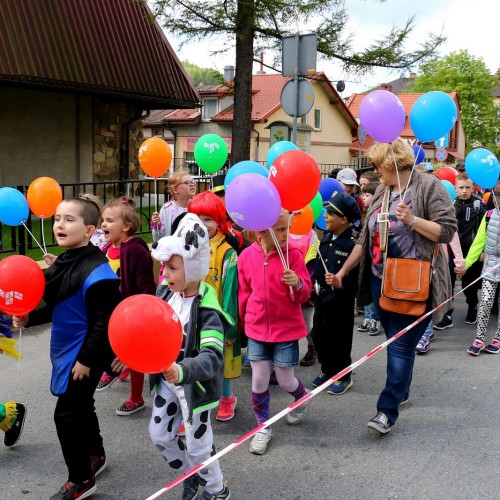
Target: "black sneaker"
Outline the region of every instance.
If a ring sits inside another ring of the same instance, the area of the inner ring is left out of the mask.
[[[184,481],[183,488],[182,500],[193,500],[198,497],[198,493],[200,486],[200,477],[196,474],[189,477]]]
[[[379,412],[376,416],[369,421],[367,425],[369,429],[375,430],[383,434],[388,433],[392,427],[392,425],[389,421],[387,416],[383,412]]]
[[[312,366],[315,362],[317,358],[317,353],[314,347],[314,345],[310,344],[306,353],[304,356],[300,361],[300,365],[303,366]]]
[[[10,447],[14,446],[20,438],[23,428],[25,420],[27,410],[25,405],[20,403],[16,403],[16,410],[17,414],[16,418],[8,431],[5,432],[4,441],[5,446]]]
[[[107,465],[106,456],[104,453],[102,456],[91,456],[90,458],[91,466],[91,470],[93,475],[96,476],[98,475],[105,470]]]
[[[227,483],[224,483],[223,489],[220,492],[216,493],[210,493],[205,490],[202,495],[201,500],[227,500],[231,498],[230,490],[229,489]]]
[[[469,308],[467,312],[466,318],[465,321],[466,324],[475,324],[477,321],[477,308]]]
[[[86,481],[75,483],[69,481],[64,484],[61,488],[58,493],[50,497],[50,500],[81,500],[85,498],[90,497],[96,491],[97,487],[96,488],[95,477]]]
[[[445,315],[442,320],[442,321],[434,325],[433,328],[437,330],[443,330],[448,328],[452,328],[454,326],[453,324],[452,317],[448,315]]]

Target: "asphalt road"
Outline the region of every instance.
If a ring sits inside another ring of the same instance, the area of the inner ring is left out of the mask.
[[[453,328],[438,333],[427,355],[417,357],[410,400],[392,431],[384,436],[369,430],[365,424],[376,412],[376,401],[385,379],[385,350],[356,369],[353,388],[341,397],[322,393],[314,398],[306,420],[297,427],[289,427],[283,419],[273,425],[274,436],[267,453],[262,456],[251,455],[247,442],[221,459],[221,466],[235,499],[500,499],[500,453],[499,356],[484,354],[476,358],[465,353],[475,334],[475,326],[465,325],[465,302],[461,296],[456,303]],[[19,363],[0,355],[1,384],[0,401],[17,400],[28,405],[28,416],[22,437],[17,446],[10,449],[0,446],[0,498],[11,500],[35,500],[47,498],[56,492],[66,479],[66,470],[56,435],[52,417],[56,399],[50,394],[49,329],[49,325],[23,331],[21,348],[25,360]],[[130,382],[117,382],[108,392],[96,394],[96,403],[108,457],[108,469],[99,476],[96,499],[144,499],[177,477],[152,446],[147,431],[151,403],[146,391],[147,409],[141,413],[127,417],[116,416],[115,410],[128,394]],[[255,426],[250,397],[250,369],[244,369],[242,377],[233,384],[239,400],[235,418],[227,423],[214,422],[215,441],[218,451]],[[354,361],[383,341],[382,334],[373,338],[355,331],[353,353]],[[271,414],[275,414],[291,402],[291,397],[275,386],[271,386]],[[309,368],[298,367],[298,374],[308,386],[319,370],[316,365]],[[162,498],[181,498],[181,487],[177,487]],[[498,319],[493,315],[489,330],[491,339]],[[357,316],[356,326],[362,321],[363,316]]]

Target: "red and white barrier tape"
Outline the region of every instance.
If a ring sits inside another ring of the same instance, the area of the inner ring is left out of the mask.
[[[152,500],[161,496],[183,482],[190,477],[216,460],[225,455],[253,437],[258,432],[264,428],[273,424],[301,405],[308,401],[344,376],[352,371],[399,338],[447,303],[451,301],[475,283],[484,277],[482,273],[478,278],[439,305],[422,316],[387,340],[370,351],[362,357],[326,381],[322,384],[269,419],[265,422],[259,425],[205,461],[193,468],[165,486],[149,497],[145,500]],[[500,266],[500,263],[491,268],[490,272]]]

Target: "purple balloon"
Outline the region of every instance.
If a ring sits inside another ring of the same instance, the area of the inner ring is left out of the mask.
[[[400,134],[404,128],[406,116],[404,106],[398,97],[391,92],[384,90],[377,90],[368,94],[362,101],[359,112],[359,116],[361,124],[367,133],[375,140],[381,142],[389,143],[395,140]]]
[[[326,178],[320,181],[319,192],[322,198],[323,202],[329,201],[334,191],[342,191],[343,193],[344,189],[341,183],[335,179],[331,178]]]
[[[263,231],[273,226],[279,218],[281,211],[281,202],[279,194],[273,183],[267,178],[255,173],[246,173],[238,176],[228,185],[225,196],[226,208],[228,213],[233,221],[245,229],[256,231]]]

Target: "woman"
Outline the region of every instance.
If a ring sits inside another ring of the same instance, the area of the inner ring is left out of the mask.
[[[454,207],[444,187],[435,176],[423,175],[413,170],[414,156],[411,146],[400,138],[391,143],[374,143],[368,154],[368,161],[372,163],[380,178],[381,184],[376,191],[357,245],[337,276],[341,280],[356,265],[360,265],[359,275],[360,305],[374,303],[388,339],[416,320],[415,316],[388,312],[380,308],[379,301],[381,290],[383,267],[383,258],[381,253],[377,217],[381,210],[382,200],[386,188],[390,188],[390,203],[389,207],[390,221],[388,245],[389,257],[418,258],[431,261],[436,243],[449,243],[457,229]],[[416,347],[430,320],[429,316],[387,347],[387,370],[386,383],[377,403],[377,415],[368,422],[368,427],[381,433],[388,433],[399,416],[399,405],[408,401]],[[448,267],[445,256],[440,251],[435,262],[435,271],[432,276],[429,298],[426,307],[426,312],[443,302],[451,296],[451,285]],[[434,312],[432,320],[439,322],[446,311],[446,306]]]

